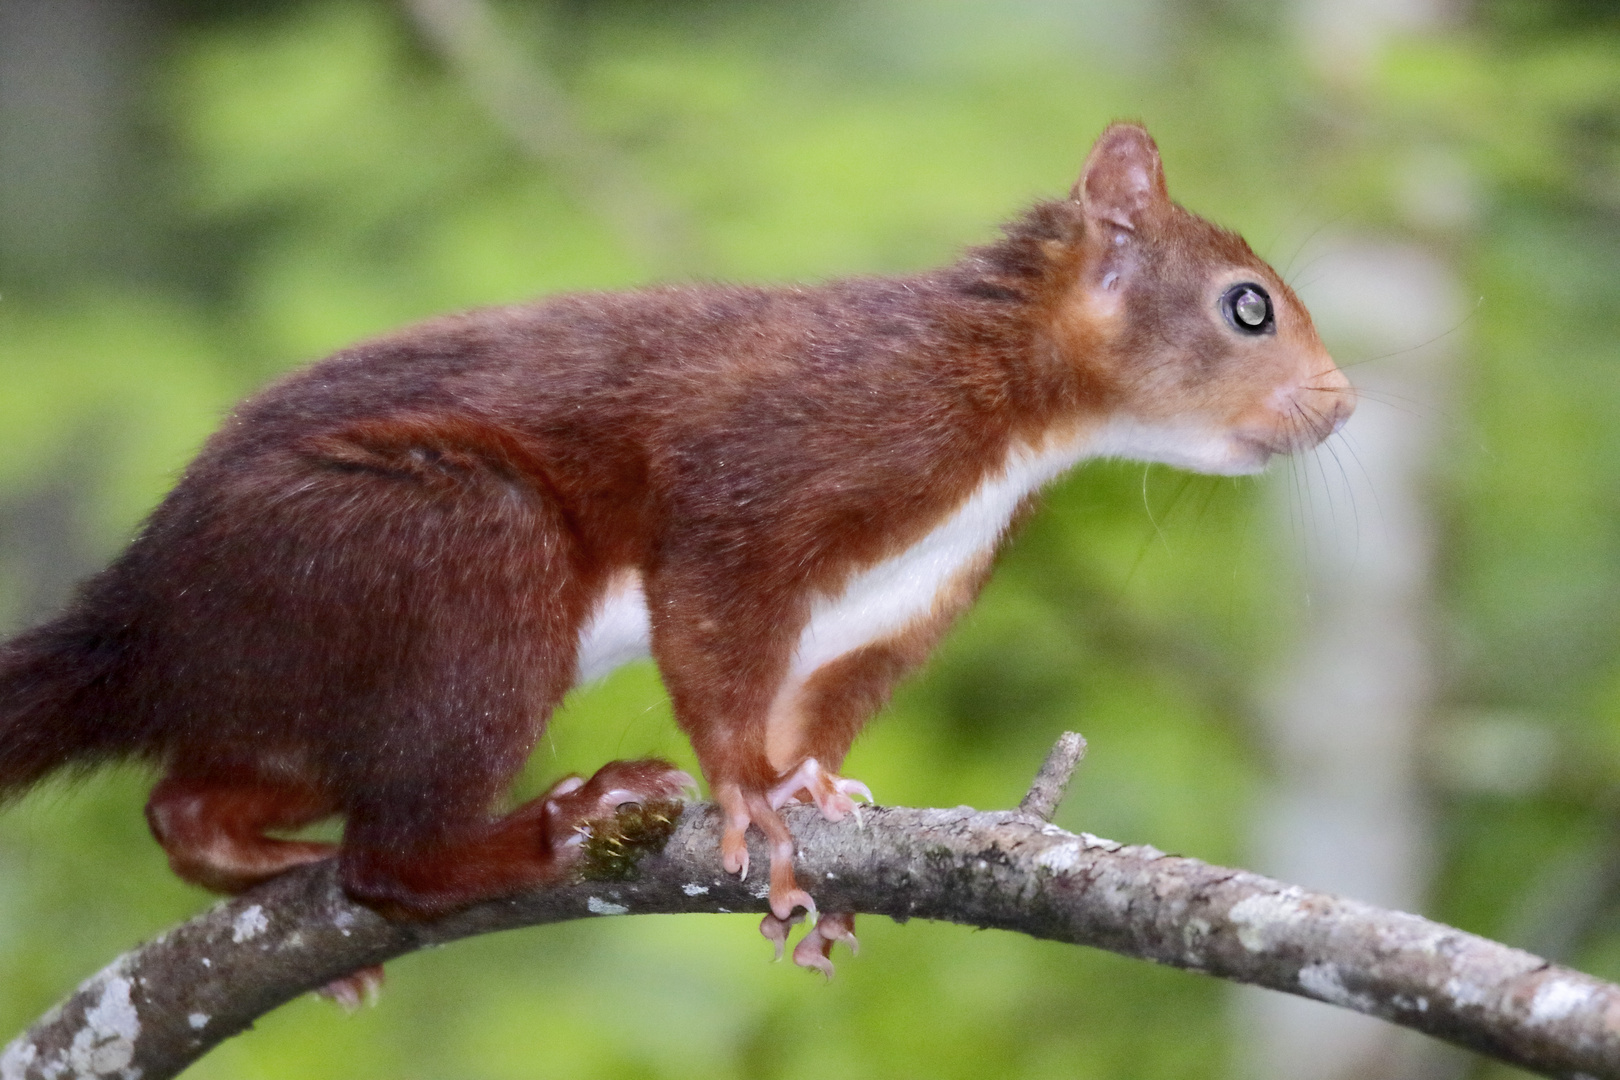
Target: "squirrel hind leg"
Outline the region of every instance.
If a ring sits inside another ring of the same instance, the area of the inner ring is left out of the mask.
[[[560,879],[576,864],[593,823],[612,818],[622,804],[680,800],[695,785],[692,777],[666,762],[652,760],[611,762],[584,782],[573,776],[558,782],[546,793],[498,819],[422,840],[408,847],[369,843],[365,809],[354,810],[340,858],[342,883],[349,895],[393,919],[433,919],[473,904]]]
[[[173,871],[183,879],[216,892],[235,894],[296,866],[328,858],[337,852],[334,844],[266,837],[269,830],[294,830],[333,815],[339,807],[310,786],[237,777],[207,778],[170,774],[155,787],[145,809],[150,828],[167,854]]]
[[[333,815],[339,808],[308,785],[247,781],[237,778],[209,780],[171,775],[156,785],[145,810],[152,831],[167,852],[171,866],[180,878],[217,892],[233,894],[294,867],[332,857],[338,850],[334,844],[265,837],[265,830],[293,830]],[[385,979],[382,965],[370,965],[327,983],[317,992],[351,1013],[363,1003],[375,1003]]]

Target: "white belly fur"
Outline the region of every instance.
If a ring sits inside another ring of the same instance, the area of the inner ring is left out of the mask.
[[[771,726],[798,723],[789,706],[798,689],[815,670],[850,651],[894,635],[931,610],[938,594],[963,570],[995,548],[1022,499],[1076,463],[1083,456],[1084,442],[1076,438],[1036,450],[1021,446],[1010,451],[1003,468],[989,475],[964,503],[913,546],[852,576],[838,594],[817,598],[797,644],[789,672],[772,711]],[[599,679],[620,665],[649,655],[650,620],[640,576],[632,570],[613,580],[578,639],[577,683]]]
[[[854,575],[838,595],[818,598],[800,637],[791,668],[790,682],[801,682],[823,665],[855,649],[892,636],[932,609],[936,596],[964,570],[996,547],[1019,504],[1026,496],[1077,462],[1082,452],[1077,439],[1037,451],[1019,446],[1010,453],[1002,469],[991,474],[952,514],[911,547]]]
[[[605,591],[590,619],[580,633],[577,657],[576,685],[593,681],[606,675],[623,664],[647,657],[650,651],[650,618],[639,572],[630,571],[616,577]]]

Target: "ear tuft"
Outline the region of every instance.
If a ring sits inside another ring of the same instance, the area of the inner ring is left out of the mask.
[[[1133,232],[1143,219],[1169,204],[1159,152],[1152,138],[1142,126],[1130,123],[1113,123],[1100,135],[1088,156],[1080,177],[1071,191],[1071,198],[1081,203],[1088,221],[1099,221]]]

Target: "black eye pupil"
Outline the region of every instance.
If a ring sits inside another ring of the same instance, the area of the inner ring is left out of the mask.
[[[1264,332],[1273,323],[1273,312],[1270,298],[1263,288],[1253,283],[1246,283],[1231,287],[1222,298],[1222,306],[1230,322],[1238,329],[1251,333]]]

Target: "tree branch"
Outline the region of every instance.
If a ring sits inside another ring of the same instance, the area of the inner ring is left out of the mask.
[[[799,843],[799,875],[825,910],[942,920],[1084,945],[1309,997],[1384,1018],[1551,1077],[1620,1077],[1620,988],[1429,920],[1293,887],[1250,873],[1064,831],[1028,813],[874,807],[864,811],[864,824],[825,822],[808,806],[784,812]],[[295,870],[189,921],[113,962],[6,1048],[0,1059],[2,1080],[78,1076],[170,1077],[265,1012],[338,976],[424,947],[495,931],[602,915],[766,910],[764,875],[742,882],[722,872],[719,858],[720,812],[709,804],[628,810],[588,843],[581,877],[422,924],[391,923],[342,895],[331,862]],[[762,847],[752,853],[755,866],[768,861]]]

